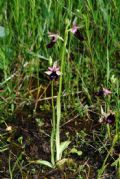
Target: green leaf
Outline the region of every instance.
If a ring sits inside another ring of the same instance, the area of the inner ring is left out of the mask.
[[[59,149],[60,152],[61,157],[63,152],[66,148],[67,148],[70,143],[70,141],[65,141],[61,143],[60,146],[60,151]]]
[[[61,160],[57,161],[56,166],[62,169],[63,166],[64,168],[64,166],[67,162],[69,159],[65,158],[64,158]]]
[[[53,168],[53,165],[49,162],[45,160],[36,160],[34,161],[30,161],[30,163],[40,164],[43,165],[47,166],[51,168]]]
[[[5,28],[2,26],[0,26],[0,37],[4,37],[5,35]]]
[[[76,155],[81,156],[82,155],[82,151],[78,151],[76,148],[72,148],[70,152],[72,154],[78,154]]]
[[[33,56],[41,59],[46,60],[48,61],[49,59],[39,54],[29,51],[28,50],[28,54],[32,55]]]
[[[57,160],[56,166],[61,169],[64,169],[64,167],[67,163],[67,166],[71,166],[75,164],[74,163],[73,159],[69,158],[64,158],[62,159],[58,161]]]
[[[8,147],[4,148],[0,148],[0,153],[4,152],[4,151],[8,150]]]
[[[117,157],[119,158],[115,160],[111,165],[112,166],[117,166],[118,165],[120,161],[120,157]]]
[[[10,60],[11,57],[7,58],[6,56],[12,56],[12,51],[10,49],[6,48],[7,49],[0,48],[0,70],[7,70],[8,67],[11,61]]]

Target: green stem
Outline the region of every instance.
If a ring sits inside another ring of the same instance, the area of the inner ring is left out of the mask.
[[[109,124],[107,124],[107,131],[110,142],[111,140],[111,133]]]
[[[108,159],[108,158],[111,154],[116,143],[118,139],[118,135],[115,135],[115,136],[113,140],[112,145],[108,153],[107,154],[107,155],[100,170],[99,171],[97,179],[101,179],[100,178],[104,171],[106,167],[106,163]]]
[[[61,101],[62,85],[62,77],[63,79],[62,74],[60,78],[59,90],[57,98],[57,116],[56,131],[56,161],[60,160],[61,159],[60,146],[60,127],[61,111]],[[61,59],[61,73],[63,73],[64,69],[64,58],[65,54],[66,46],[68,35],[68,29],[67,31],[69,24],[68,22],[65,32],[64,43],[62,50]]]
[[[107,46],[107,86],[108,86],[110,75],[110,70],[109,61],[109,57],[108,44]]]
[[[13,179],[13,175],[11,167],[11,152],[9,156],[9,162],[8,160],[9,164],[9,169],[10,179]]]
[[[106,100],[106,112],[107,114],[110,110],[110,96],[108,96],[108,98]],[[110,142],[111,140],[111,133],[110,126],[111,125],[107,124],[107,131]]]
[[[56,128],[55,121],[55,113],[54,98],[54,83],[53,85],[54,81],[52,81],[51,89],[52,95],[52,125],[51,140],[51,162],[54,166],[55,162],[55,132]]]

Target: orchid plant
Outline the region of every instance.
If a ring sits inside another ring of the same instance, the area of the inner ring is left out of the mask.
[[[60,127],[61,109],[61,104],[60,100],[61,90],[61,86],[62,84],[60,82],[60,91],[58,93],[57,101],[57,105],[55,109],[54,98],[54,81],[59,79],[60,75],[62,78],[62,71],[61,73],[60,68],[57,63],[58,62],[54,62],[53,66],[52,67],[48,67],[48,71],[45,71],[45,74],[48,75],[48,76],[51,81],[52,100],[52,113],[53,111],[52,120],[52,127],[50,143],[51,147],[51,162],[50,162],[43,160],[31,161],[34,163],[45,165],[49,167],[53,168],[57,165],[61,165],[61,160],[63,152],[68,146],[70,143],[70,141],[68,141],[60,142]],[[64,161],[65,163],[67,159],[64,159]],[[57,119],[56,116],[56,112],[57,114]],[[57,110],[57,111],[55,110],[56,108]]]
[[[47,48],[51,48],[54,46],[58,39],[62,40],[63,42],[63,46],[61,50],[61,70],[56,61],[53,65],[52,67],[48,67],[48,69],[45,73],[49,78],[51,80],[52,102],[52,109],[53,113],[52,118],[52,123],[51,140],[51,162],[50,162],[43,160],[32,161],[32,163],[42,164],[47,166],[53,168],[57,165],[61,165],[61,161],[63,152],[68,146],[70,143],[70,141],[67,141],[61,142],[60,137],[60,131],[61,113],[61,103],[62,85],[62,75],[64,67],[64,58],[66,50],[66,46],[68,38],[68,32],[71,31],[75,37],[82,41],[84,40],[84,38],[81,33],[78,26],[75,23],[69,31],[68,28],[71,22],[67,22],[64,39],[57,33],[53,33],[49,32],[48,35],[51,40],[50,41],[46,46]],[[59,85],[59,89],[57,99],[57,104],[55,107],[54,100],[54,81],[59,79],[60,76]],[[68,159],[64,159],[63,158],[62,162],[63,164]],[[64,162],[63,161],[64,160]]]

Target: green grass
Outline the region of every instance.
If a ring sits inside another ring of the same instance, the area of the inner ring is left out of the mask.
[[[120,178],[120,162],[119,151],[120,129],[120,101],[119,97],[120,93],[119,86],[120,64],[120,2],[116,0],[99,0],[95,1],[91,0],[79,0],[75,1],[71,0],[66,1],[50,0],[13,0],[9,1],[5,0],[0,0],[0,26],[4,27],[5,32],[5,36],[0,35],[0,128],[0,176],[14,178],[35,175],[39,170],[41,174],[48,170],[46,167],[29,164],[29,161],[36,159],[44,159],[44,157],[38,158],[27,156],[26,142],[19,143],[18,140],[13,137],[16,133],[16,129],[20,124],[23,129],[24,125],[30,124],[38,118],[42,121],[39,125],[37,123],[33,131],[39,131],[39,136],[42,136],[48,143],[48,139],[45,138],[48,134],[50,142],[50,135],[51,127],[46,131],[45,125],[50,124],[47,119],[52,120],[52,105],[56,110],[55,117],[57,120],[57,137],[61,131],[61,141],[64,141],[64,138],[71,141],[70,145],[64,153],[63,158],[71,158],[70,151],[73,148],[83,152],[83,156],[76,162],[76,166],[72,164],[66,164],[70,171],[74,171],[76,178],[87,178],[95,172],[98,178],[105,175],[110,175],[113,166],[115,171],[114,176]],[[54,85],[54,100],[52,101],[51,89],[49,80],[44,73],[51,64],[57,60],[61,67],[63,75]],[[103,124],[99,124],[99,119],[101,116],[101,106],[106,114],[111,110],[115,113],[115,122],[114,126]],[[65,42],[58,40],[52,49],[47,49],[46,46],[50,40],[48,36],[49,31],[54,33],[58,32]],[[94,156],[87,154],[91,145],[93,148],[93,153],[97,151],[102,156],[100,160],[100,165],[92,168],[90,163],[91,157],[94,162]],[[80,31],[84,37],[84,41],[79,41],[70,31],[72,24],[75,19],[80,29]],[[96,97],[95,94],[102,86],[111,90],[112,94],[103,98]],[[1,160],[5,153],[7,155],[5,169],[3,173],[4,164]],[[13,131],[6,131],[7,125],[12,127]],[[18,152],[14,151],[13,147],[19,148]],[[72,52],[73,59],[69,59]],[[24,140],[24,134],[20,133]],[[42,128],[38,126],[44,124]],[[32,137],[28,140],[32,141]],[[88,151],[84,151],[85,147]],[[58,146],[60,142],[58,139]],[[22,147],[22,154],[20,147]],[[71,121],[73,122],[71,127]],[[29,127],[26,129],[29,131]]]

